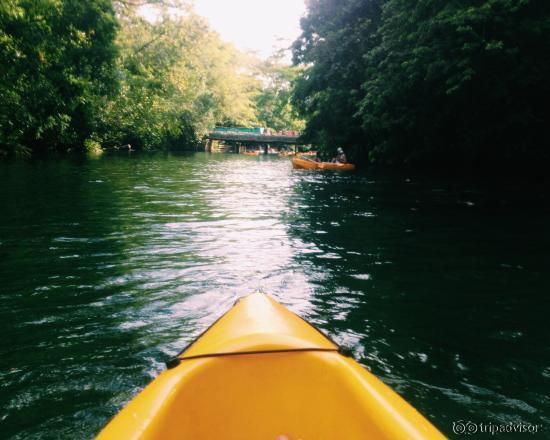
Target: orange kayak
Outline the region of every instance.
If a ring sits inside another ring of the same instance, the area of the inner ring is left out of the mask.
[[[274,440],[283,438],[294,440],[441,440],[445,438],[431,423],[387,386],[351,358],[341,354],[338,346],[317,330],[270,297],[261,293],[255,293],[242,299],[208,330],[170,363],[170,369],[166,370],[130,402],[99,434],[98,440],[138,439],[143,440],[171,439],[215,440]]]
[[[294,158],[292,161],[293,167],[296,169],[310,169],[331,170],[350,171],[355,170],[355,164],[347,164],[327,162],[316,162],[312,160],[305,159],[299,158]]]

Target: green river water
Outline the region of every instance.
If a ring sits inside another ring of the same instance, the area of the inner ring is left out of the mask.
[[[107,155],[96,160],[59,159],[0,163],[0,437],[19,439],[44,438],[91,439],[124,404],[165,368],[164,362],[197,336],[241,296],[259,289],[270,294],[353,351],[355,358],[390,385],[451,438],[454,420],[499,424],[517,422],[539,425],[537,438],[550,438],[550,201],[546,189],[532,185],[527,191],[512,183],[491,187],[364,172],[346,174],[293,171],[289,160],[197,153],[189,155]]]

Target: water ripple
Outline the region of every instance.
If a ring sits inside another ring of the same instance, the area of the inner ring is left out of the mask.
[[[546,265],[548,211],[531,213],[525,206],[514,211],[514,200],[485,208],[491,197],[485,193],[400,177],[294,171],[288,160],[199,154],[116,157],[87,162],[56,161],[39,163],[1,164],[0,196],[4,211],[0,221],[0,317],[5,327],[0,348],[0,402],[5,436],[14,438],[91,437],[126,402],[164,368],[164,361],[188,344],[243,295],[257,290],[267,292],[319,327],[351,351],[359,361],[400,392],[448,433],[453,421],[475,416],[486,421],[518,420],[539,424],[550,409],[550,383],[546,294],[549,290]],[[502,211],[495,222],[494,206]]]

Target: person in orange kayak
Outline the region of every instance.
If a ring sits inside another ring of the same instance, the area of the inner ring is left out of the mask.
[[[337,151],[337,155],[336,157],[332,159],[332,163],[340,163],[344,164],[348,163],[347,160],[347,158],[345,154],[343,149],[340,147],[338,147]]]

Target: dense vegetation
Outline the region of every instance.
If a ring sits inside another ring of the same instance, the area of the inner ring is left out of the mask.
[[[129,143],[135,147],[148,149],[186,145],[194,141],[198,133],[220,121],[247,125],[255,120],[252,98],[254,83],[250,76],[236,71],[242,64],[239,53],[233,47],[222,42],[201,18],[189,10],[182,16],[170,15],[163,9],[161,18],[153,24],[131,11],[119,18],[120,28],[117,40],[119,51],[116,68],[120,76],[118,93],[108,100],[105,111],[100,114],[106,137],[101,140],[104,145]]]
[[[23,154],[30,152],[30,148],[41,151],[52,145],[67,147],[86,138],[96,130],[96,115],[100,112],[103,98],[114,92],[116,74],[111,65],[117,54],[114,42],[117,26],[112,5],[110,0],[78,1],[41,0],[2,0],[0,7],[0,149]]]
[[[547,105],[550,95],[550,3],[546,0],[425,0],[412,2],[407,0],[308,0],[308,15],[302,19],[303,34],[293,45],[295,63],[306,66],[295,87],[294,102],[306,122],[305,138],[330,150],[342,145],[356,157],[381,163],[404,164],[458,164],[469,168],[514,162],[528,165],[548,163],[550,134]]]
[[[290,66],[284,64],[282,60],[284,53],[280,53],[257,65],[256,76],[260,81],[261,85],[261,91],[255,96],[255,104],[257,111],[257,119],[260,126],[271,128],[277,130],[294,130],[301,131],[304,127],[304,122],[299,117],[292,103],[292,86],[298,75],[300,69]]]
[[[223,42],[186,0],[1,0],[0,5],[0,153],[20,155],[42,152],[111,148],[129,144],[134,148],[151,149],[189,147],[197,141],[207,128],[216,125],[262,125],[274,129],[293,128],[299,125],[290,106],[290,83],[296,69],[284,66],[275,59],[263,63]],[[156,19],[147,21],[141,12],[144,4],[153,5]]]
[[[547,101],[550,97],[550,5],[546,0],[424,0],[411,3],[405,0],[308,0],[308,13],[302,20],[303,33],[293,46],[296,67],[285,66],[277,56],[262,62],[222,41],[186,0],[3,0],[0,4],[0,154],[26,155],[36,152],[113,148],[127,144],[143,149],[176,148],[195,144],[208,127],[219,125],[263,126],[278,130],[304,128],[294,109],[306,120],[304,138],[329,152],[342,145],[355,160],[397,164],[452,164],[471,168],[508,163],[544,166],[550,162]],[[146,20],[140,12],[142,4],[154,4],[156,20]]]

